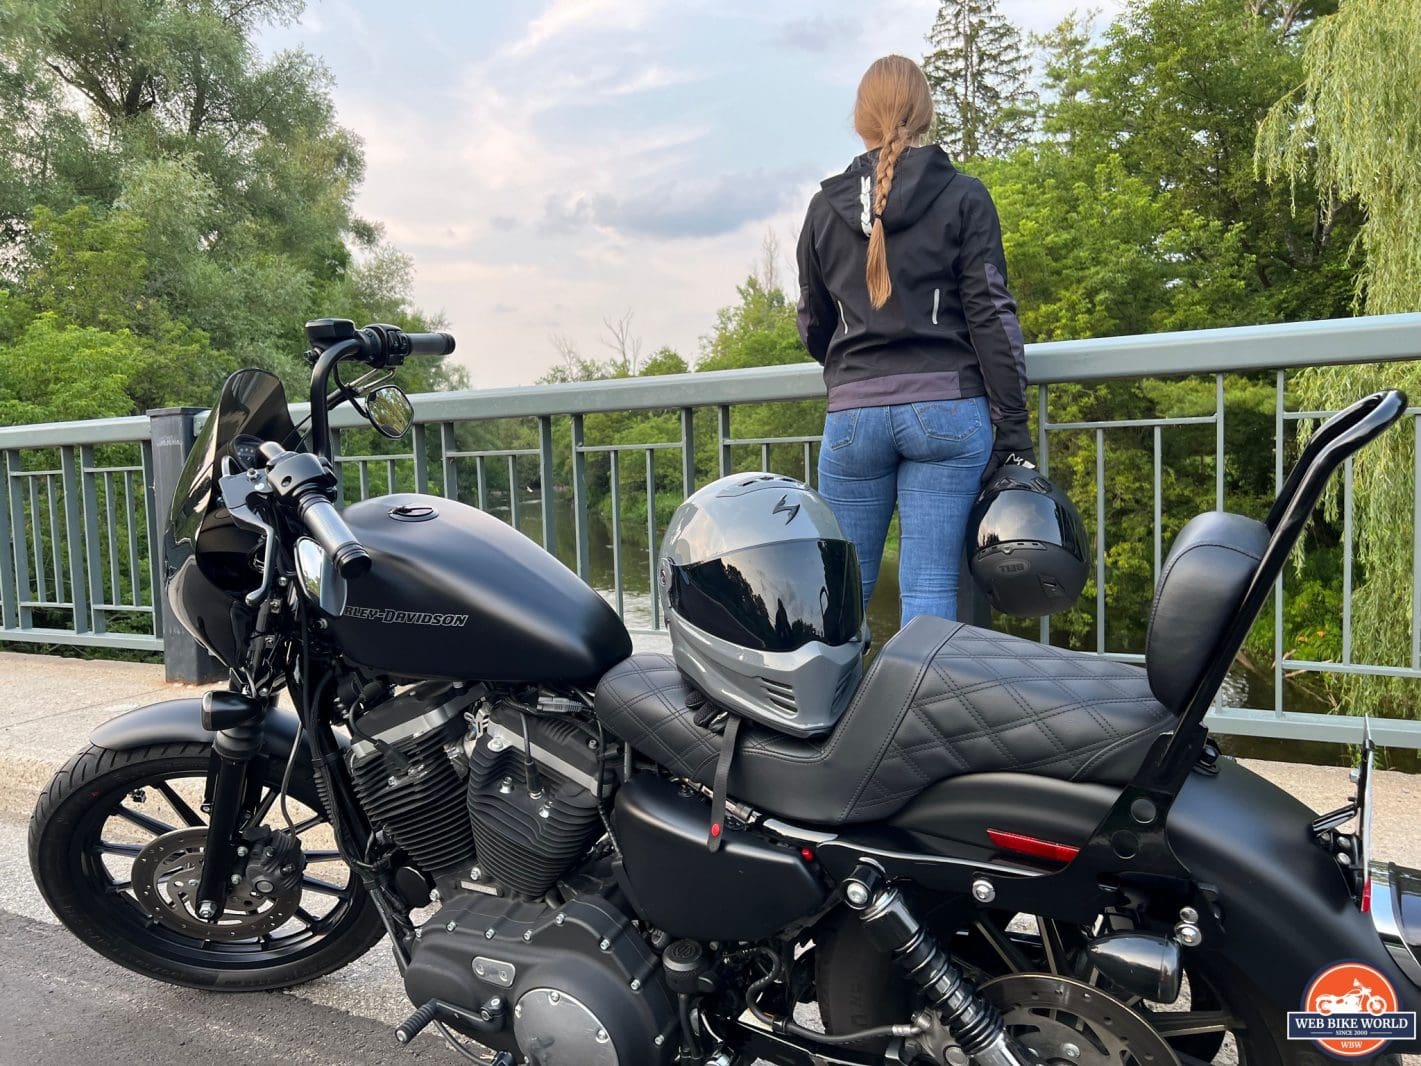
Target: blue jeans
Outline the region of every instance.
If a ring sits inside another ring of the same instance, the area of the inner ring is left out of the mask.
[[[846,535],[856,546],[862,573],[865,608],[878,578],[886,534],[896,502],[900,514],[901,544],[899,573],[902,623],[924,613],[954,620],[967,515],[979,491],[979,480],[991,452],[993,433],[985,397],[840,410],[828,413],[819,462],[819,490],[831,506]]]

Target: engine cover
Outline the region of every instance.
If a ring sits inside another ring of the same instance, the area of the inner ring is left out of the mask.
[[[408,995],[417,1007],[436,999],[503,1021],[496,1031],[470,1030],[467,1035],[492,1048],[522,1054],[531,1066],[636,1066],[669,1063],[676,1048],[677,1017],[672,997],[661,978],[660,959],[625,915],[602,896],[580,896],[560,908],[468,893],[451,900],[423,927],[404,980]]]

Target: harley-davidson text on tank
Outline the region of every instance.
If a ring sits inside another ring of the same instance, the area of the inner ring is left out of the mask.
[[[429,625],[447,627],[461,627],[467,624],[468,614],[434,613],[354,606],[349,606],[344,613],[346,617],[391,624]]]

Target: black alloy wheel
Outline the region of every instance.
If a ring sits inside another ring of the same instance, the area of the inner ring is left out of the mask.
[[[244,991],[280,989],[314,979],[349,964],[377,943],[385,931],[374,906],[335,848],[329,824],[310,781],[292,779],[287,806],[296,833],[293,841],[277,800],[283,766],[269,760],[254,824],[270,828],[271,859],[265,849],[231,888],[225,912],[214,923],[203,922],[193,913],[206,821],[201,805],[210,759],[210,746],[179,742],[117,752],[89,746],[61,769],[41,796],[29,827],[31,869],[47,903],[65,926],[96,951],[124,967],[157,980],[202,989]],[[257,859],[278,863],[268,871]]]

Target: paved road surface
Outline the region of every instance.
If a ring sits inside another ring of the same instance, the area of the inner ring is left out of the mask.
[[[288,993],[213,994],[181,989],[133,975],[95,954],[58,925],[32,884],[25,855],[25,821],[18,812],[0,812],[0,962],[0,1066],[215,1066],[292,1063],[326,1066],[397,1066],[426,1063],[450,1064],[461,1061],[431,1028],[406,1050],[395,1043],[393,1029],[411,1010],[385,945],[381,944],[348,969]]]
[[[0,938],[7,947],[0,955],[0,1015],[6,1020],[0,1044],[0,1063],[17,1066],[105,1063],[117,1066],[248,1066],[253,1063],[297,1063],[315,1066],[359,1066],[396,1063],[447,1063],[457,1058],[427,1036],[406,1051],[394,1046],[391,1028],[372,1020],[286,994],[217,995],[174,988],[136,977],[95,955],[56,925],[0,911]]]

